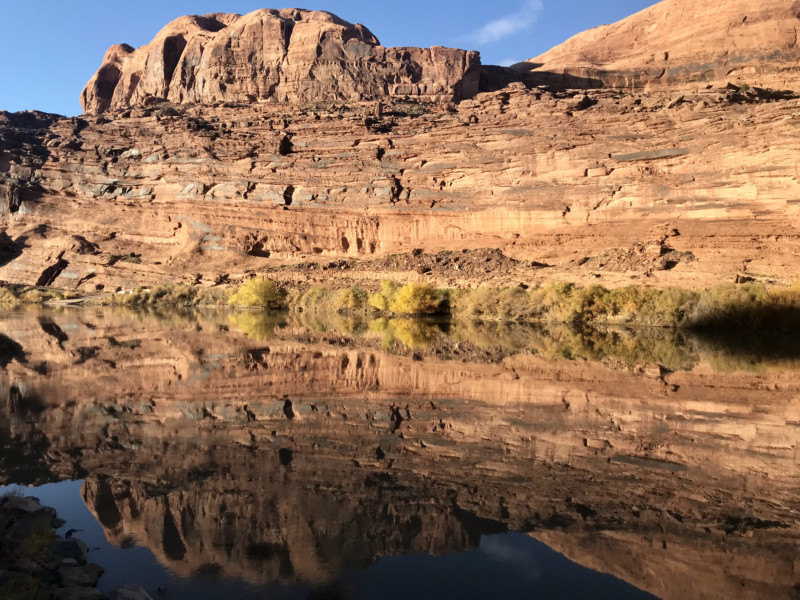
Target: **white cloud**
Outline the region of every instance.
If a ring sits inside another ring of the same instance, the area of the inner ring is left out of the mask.
[[[507,37],[530,29],[537,21],[543,5],[541,0],[526,0],[520,9],[503,17],[491,21],[464,37],[477,45],[491,44]]]
[[[512,65],[523,61],[519,60],[521,59],[513,58],[506,58],[497,63],[499,66],[508,67]]]

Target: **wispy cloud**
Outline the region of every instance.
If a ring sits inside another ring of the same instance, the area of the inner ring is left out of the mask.
[[[464,38],[478,45],[490,44],[501,40],[507,37],[530,29],[537,21],[543,7],[542,0],[526,0],[520,9],[507,15],[489,22],[464,37]]]

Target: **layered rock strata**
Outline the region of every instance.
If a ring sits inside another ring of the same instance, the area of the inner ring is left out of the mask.
[[[458,50],[399,51],[396,64],[368,31],[326,13],[264,10],[244,16],[216,15],[180,18],[139,50],[116,46],[84,95],[89,107],[104,114],[68,119],[35,113],[0,114],[0,201],[6,233],[0,240],[0,280],[88,291],[126,289],[178,279],[211,285],[288,264],[300,264],[296,271],[275,275],[285,282],[330,283],[331,273],[316,270],[336,259],[379,258],[420,248],[427,252],[493,248],[536,269],[524,267],[469,276],[455,270],[426,278],[438,285],[509,285],[561,278],[617,286],[638,279],[652,285],[704,286],[737,280],[787,284],[797,278],[796,256],[800,248],[800,214],[796,130],[800,105],[796,92],[796,61],[781,32],[791,25],[790,3],[772,0],[761,10],[737,1],[716,10],[707,28],[701,17],[712,10],[706,3],[666,0],[649,10],[553,51],[552,65],[568,60],[646,66],[654,49],[668,39],[676,42],[668,60],[682,66],[659,87],[628,83],[587,93],[563,89],[565,82],[535,88],[533,75],[500,68],[474,71],[476,57]],[[717,25],[737,17],[735,47],[763,67],[715,72],[712,85],[693,75],[695,61],[740,60],[722,47]],[[621,47],[635,29],[642,42],[632,50]],[[405,97],[407,75],[417,87]],[[589,43],[600,35],[607,45]],[[398,280],[420,275],[397,273]]]
[[[374,106],[315,105],[299,109],[267,105],[242,108],[160,106],[111,114],[114,120],[1,116],[0,133],[6,148],[0,166],[6,198],[6,258],[0,267],[0,278],[13,282],[40,283],[88,291],[152,285],[179,278],[209,282],[282,263],[380,256],[420,248],[428,251],[494,247],[514,258],[549,265],[548,270],[492,273],[484,279],[500,284],[559,277],[620,283],[648,275],[655,284],[704,285],[734,280],[739,275],[786,283],[797,277],[795,256],[800,242],[796,144],[792,133],[800,100],[743,103],[727,90],[704,90],[679,97],[593,92],[589,108],[578,110],[584,97],[514,87],[460,103],[454,110],[428,104],[389,102],[381,120],[371,116]],[[666,270],[655,264],[671,249],[694,257]],[[630,252],[630,260],[615,265],[602,257]],[[455,271],[438,283],[465,284]],[[134,253],[135,261],[119,260]]]
[[[285,328],[262,342],[225,329],[233,322],[216,316],[142,318],[141,314],[84,312],[22,315],[3,321],[8,363],[2,373],[8,400],[2,403],[3,447],[26,448],[34,481],[85,477],[84,497],[114,541],[145,543],[166,566],[186,575],[212,563],[223,574],[255,581],[322,581],[388,553],[450,552],[471,547],[482,533],[510,530],[527,531],[580,562],[614,574],[663,598],[789,598],[797,582],[799,518],[797,437],[800,391],[794,371],[766,369],[756,374],[737,371],[716,374],[707,362],[673,374],[657,367],[626,369],[612,362],[550,361],[528,354],[513,354],[495,363],[394,355],[365,345],[350,345],[338,334],[314,335],[302,328]]]
[[[161,98],[176,103],[250,103],[264,101],[303,103],[321,101],[356,101],[397,96],[423,97],[429,100],[459,100],[473,96],[478,91],[480,64],[478,53],[441,47],[425,48],[384,48],[366,27],[349,23],[327,12],[290,9],[279,10],[261,9],[243,16],[235,14],[215,14],[182,17],[170,23],[147,45],[135,50],[126,44],[112,46],[105,55],[101,66],[82,92],[81,103],[85,113],[100,113],[108,109],[141,106]]]

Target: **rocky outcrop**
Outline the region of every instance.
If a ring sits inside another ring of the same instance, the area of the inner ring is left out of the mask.
[[[290,9],[279,10],[261,9],[243,16],[219,13],[178,18],[160,31],[151,43],[135,50],[128,45],[115,45],[108,50],[101,66],[82,92],[81,103],[86,113],[100,113],[110,108],[144,106],[160,99],[177,103],[250,103],[268,101],[300,103],[327,101],[356,101],[401,96],[422,97],[429,100],[459,100],[473,96],[478,91],[480,64],[478,53],[446,48],[384,48],[366,27],[349,23],[327,12]]]
[[[514,259],[548,265],[539,269],[498,270],[470,280],[454,269],[430,281],[443,285],[511,285],[559,278],[616,285],[630,282],[632,275],[659,285],[702,286],[734,281],[740,275],[787,284],[798,276],[793,266],[800,239],[800,210],[793,128],[800,101],[791,97],[769,102],[741,102],[738,91],[716,88],[674,96],[668,93],[629,95],[611,91],[591,92],[587,108],[582,94],[528,90],[519,85],[461,102],[455,110],[419,102],[387,101],[381,119],[374,114],[375,104],[329,104],[296,108],[265,104],[240,108],[164,105],[109,113],[100,118],[56,119],[45,130],[31,129],[10,116],[0,120],[0,134],[8,148],[0,159],[0,182],[27,193],[12,201],[5,216],[6,235],[22,252],[0,266],[0,280],[36,284],[50,267],[53,286],[88,291],[154,285],[180,278],[212,283],[227,274],[235,281],[247,272],[299,261],[324,264],[337,258],[368,259],[419,248],[429,251],[496,248]],[[668,269],[657,265],[661,255],[675,250],[695,258]],[[316,283],[319,272],[306,271],[295,275]],[[631,251],[632,261],[605,260]]]
[[[485,351],[470,353],[470,340],[397,355],[380,349],[380,333],[353,342],[332,331],[318,335],[296,323],[250,338],[237,331],[237,315],[144,315],[140,313],[85,311],[43,314],[21,313],[3,322],[2,333],[24,349],[24,363],[15,357],[0,374],[4,401],[0,403],[2,455],[23,449],[30,483],[83,476],[85,500],[116,544],[146,544],[170,570],[188,575],[211,565],[217,574],[260,582],[322,581],[387,554],[452,552],[474,547],[481,534],[509,530],[529,532],[590,567],[612,573],[667,600],[695,596],[713,599],[790,597],[796,582],[800,512],[797,496],[797,427],[800,411],[796,366],[723,362],[718,371],[709,359],[673,372],[655,365],[627,368],[616,361],[548,360],[527,351],[496,356]],[[3,477],[20,462],[0,463]]]
[[[106,595],[94,588],[104,569],[98,565],[86,562],[88,549],[85,543],[75,538],[71,538],[72,532],[68,532],[65,537],[58,536],[55,531],[66,523],[57,517],[55,509],[41,505],[37,499],[15,489],[0,496],[0,555],[3,564],[0,573],[0,595],[5,598],[80,598],[86,600],[106,600]]]
[[[723,3],[702,1],[664,0],[615,24],[601,26],[579,34],[541,55],[513,66],[516,71],[528,73],[534,81],[575,88],[607,87],[633,89],[735,82],[739,85],[766,86],[797,89],[800,78],[800,48],[797,44],[797,30],[800,25],[800,4],[795,0],[768,0],[756,3],[749,0],[731,0]]]

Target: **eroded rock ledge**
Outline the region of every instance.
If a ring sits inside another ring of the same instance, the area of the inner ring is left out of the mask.
[[[538,81],[563,86],[587,88],[608,87],[630,89],[651,89],[757,78],[764,84],[777,87],[792,87],[798,81],[800,52],[797,42],[797,30],[800,23],[800,3],[795,0],[729,0],[723,3],[703,1],[665,0],[616,23],[597,27],[576,35],[545,53],[511,67]]]

